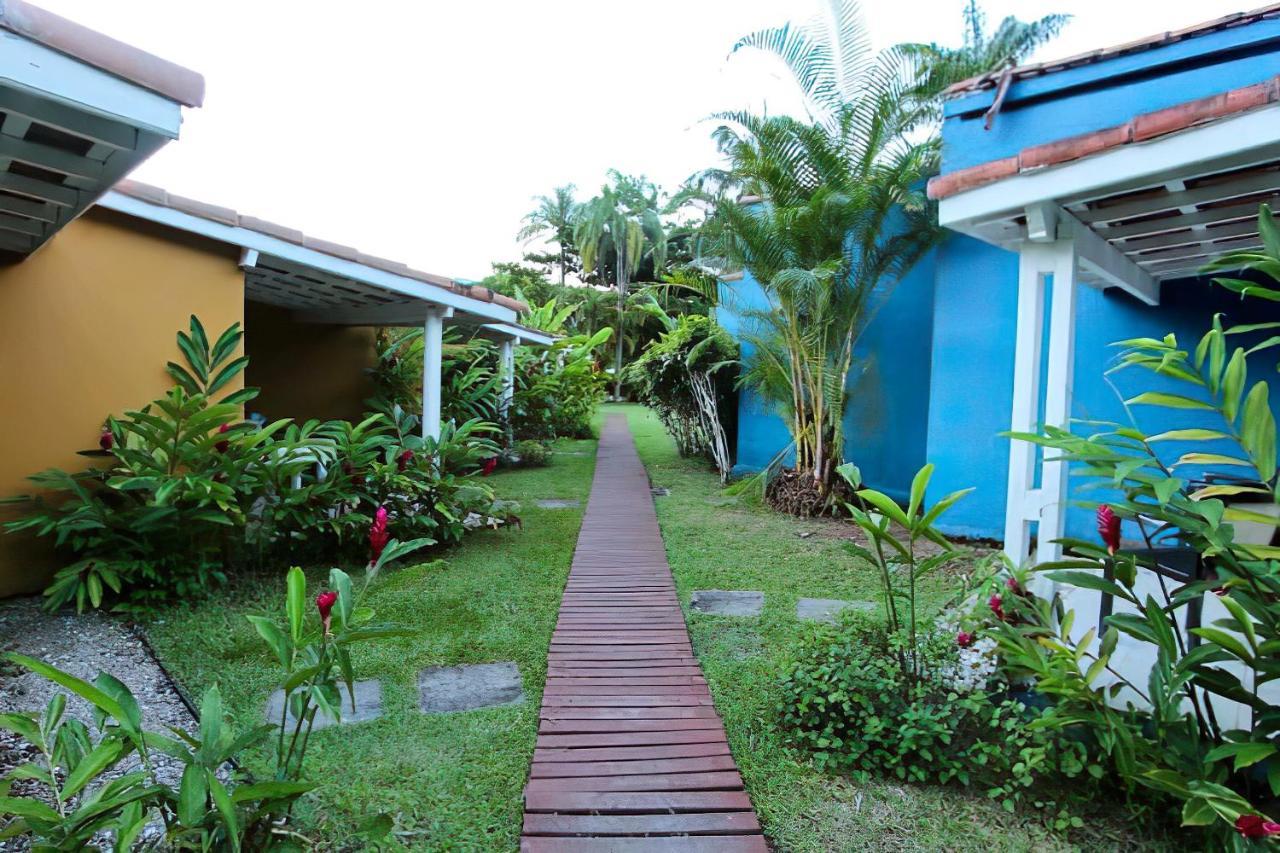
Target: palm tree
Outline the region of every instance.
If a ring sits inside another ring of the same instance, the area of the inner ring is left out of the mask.
[[[575,185],[569,184],[555,188],[551,196],[536,196],[537,207],[524,217],[524,223],[516,238],[527,242],[541,237],[557,245],[559,261],[559,283],[564,286],[569,257],[574,248],[573,241],[574,216],[577,205],[574,199]]]
[[[922,118],[921,106],[910,96],[914,69],[902,50],[872,52],[861,17],[853,4],[829,2],[824,16],[805,28],[786,25],[742,38],[734,48],[757,47],[778,54],[791,68],[807,101],[810,121],[728,112],[715,136],[730,165],[721,176],[725,188],[760,201],[746,206],[724,194],[706,231],[708,256],[720,259],[723,270],[746,268],[760,284],[768,306],[763,310],[747,310],[744,340],[750,353],[742,379],[776,404],[786,418],[796,452],[796,470],[809,475],[817,500],[805,510],[825,506],[836,467],[843,461],[845,395],[858,337],[899,280],[940,240],[942,232],[923,193],[923,179],[935,170],[940,147],[935,138],[913,143],[906,135]]]
[[[962,47],[954,48],[931,44],[916,43],[900,45],[900,49],[918,65],[917,83],[912,94],[923,103],[932,104],[931,118],[940,119],[939,98],[946,88],[963,80],[998,70],[1011,68],[1024,62],[1034,50],[1056,37],[1071,19],[1069,14],[1049,14],[1035,21],[1025,22],[1011,16],[1004,18],[992,33],[985,33],[985,15],[976,0],[968,0],[964,13],[964,35]]]
[[[665,262],[667,243],[665,231],[656,207],[656,194],[652,197],[636,192],[634,183],[613,172],[616,185],[603,187],[599,195],[580,206],[576,219],[573,238],[580,248],[584,269],[597,265],[603,270],[605,259],[612,254],[616,292],[615,369],[615,399],[621,399],[624,318],[626,310],[627,290],[631,278],[646,259],[651,259],[655,269],[660,269]]]

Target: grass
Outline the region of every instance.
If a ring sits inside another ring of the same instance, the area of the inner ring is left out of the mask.
[[[658,517],[695,650],[725,724],[731,747],[767,834],[780,851],[894,851],[903,850],[1042,851],[1072,849],[1076,846],[1048,830],[1035,816],[1008,814],[994,802],[953,787],[915,786],[884,781],[860,784],[816,771],[804,753],[788,748],[778,727],[779,684],[791,653],[812,628],[793,617],[797,597],[877,601],[879,586],[870,566],[845,553],[830,521],[803,521],[725,497],[715,477],[701,461],[681,459],[654,414],[637,406],[612,406],[607,410],[625,413],[653,485],[670,488],[670,496],[657,498]],[[760,590],[765,593],[765,607],[759,619],[708,616],[688,610],[690,594],[699,589]],[[1081,844],[1096,849],[1120,849],[1134,845],[1124,828],[1114,821],[1102,821]],[[937,607],[949,596],[954,582],[940,575],[920,592],[927,607]]]
[[[594,465],[595,441],[563,441],[550,467],[498,473],[491,480],[502,498],[520,500],[524,530],[480,531],[443,555],[445,565],[427,564],[389,570],[377,580],[368,600],[380,619],[410,627],[413,636],[365,645],[355,658],[357,677],[381,680],[384,712],[379,720],[315,732],[307,757],[309,778],[321,784],[298,810],[303,830],[324,842],[321,849],[345,849],[353,827],[377,812],[393,814],[400,843],[413,850],[512,850],[517,847],[522,815],[521,795],[534,744],[549,641],[582,516],[582,509],[541,510],[534,505],[535,498],[587,498]],[[216,682],[240,725],[257,724],[277,675],[277,668],[243,615],[250,612],[280,613],[283,599],[283,575],[246,579],[210,603],[168,611],[147,627],[150,639],[169,671],[195,696]],[[423,715],[416,710],[416,674],[427,666],[515,660],[523,676],[526,700],[521,706],[441,715]],[[311,588],[316,588],[327,574],[327,565],[308,572]],[[266,754],[248,757],[249,767],[266,768]]]

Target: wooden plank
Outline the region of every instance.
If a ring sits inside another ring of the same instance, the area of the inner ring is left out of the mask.
[[[525,814],[524,835],[616,836],[689,835],[729,835],[759,833],[760,825],[753,811],[708,813],[613,815],[587,815]]]
[[[740,835],[736,836],[704,836],[647,838],[607,837],[578,838],[559,836],[523,836],[521,842],[521,853],[768,853],[768,847],[762,835]]]
[[[737,770],[731,755],[714,755],[698,757],[625,761],[597,761],[533,763],[530,779],[592,776],[590,777],[696,773]]]
[[[611,746],[588,748],[558,748],[540,747],[535,749],[533,761],[537,762],[581,762],[618,760],[627,761],[670,758],[690,758],[730,754],[727,742],[723,740],[709,743],[638,746]]]
[[[741,775],[736,770],[718,772],[568,777],[544,778],[531,778],[526,789],[533,792],[556,791],[584,791],[607,792],[653,791],[742,790]]]
[[[718,717],[701,717],[703,718],[628,720],[591,719],[570,719],[562,718],[542,720],[538,733],[550,735],[560,734],[665,732],[685,730],[710,730],[723,733],[723,726]]]
[[[584,813],[617,814],[635,812],[690,812],[735,811],[751,809],[750,801],[745,792],[717,791],[687,791],[679,792],[611,793],[576,792],[546,792],[525,794],[525,809],[530,812]]]
[[[627,747],[649,745],[665,745],[703,743],[727,743],[723,730],[719,728],[706,729],[645,731],[632,731],[607,733],[553,734],[538,733],[536,744],[537,748],[591,748],[609,746]]]

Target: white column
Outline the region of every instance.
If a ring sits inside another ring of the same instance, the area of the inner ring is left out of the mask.
[[[1046,277],[1053,276],[1044,417],[1044,423],[1064,427],[1069,424],[1074,347],[1076,250],[1071,238],[1041,243],[1023,243],[1019,259],[1019,292],[1016,327],[1016,346],[1011,430],[1018,432],[1033,432],[1039,429]],[[1034,487],[1038,446],[1015,440],[1011,444],[1005,520],[1005,553],[1018,564],[1030,555],[1030,523],[1039,521],[1036,557],[1041,562],[1060,558],[1061,548],[1051,542],[1063,535],[1067,498],[1067,473],[1065,464],[1052,461],[1042,463],[1039,489]]]
[[[519,342],[519,338],[505,338],[500,342],[499,351],[499,365],[501,382],[500,415],[506,430],[510,435],[510,413],[514,395],[514,346]]]
[[[453,314],[452,308],[433,307],[428,309],[424,327],[423,372],[423,403],[422,434],[424,438],[440,438],[442,340],[443,320]]]
[[[1061,239],[1050,245],[1053,281],[1049,336],[1044,419],[1045,424],[1066,429],[1070,427],[1074,362],[1074,347],[1077,292],[1076,270],[1077,255],[1074,239]],[[1061,559],[1063,549],[1053,541],[1064,536],[1068,505],[1068,465],[1050,458],[1042,463],[1041,480],[1042,508],[1038,533],[1037,560],[1042,563]],[[1050,451],[1050,457],[1058,455],[1055,451]]]

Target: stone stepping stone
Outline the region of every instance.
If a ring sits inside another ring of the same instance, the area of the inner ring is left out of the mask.
[[[539,508],[546,509],[559,509],[576,508],[580,506],[580,501],[577,499],[537,499],[536,504]]]
[[[879,612],[879,605],[873,602],[814,598],[799,598],[796,605],[796,619],[811,621],[820,621],[830,623],[836,622],[839,613],[846,610],[854,610],[874,614]]]
[[[339,683],[339,692],[342,698],[339,721],[323,711],[317,713],[312,730],[318,730],[338,724],[347,725],[379,718],[382,714],[382,699],[380,682],[376,680],[355,681],[355,711],[352,710],[350,694],[345,683]],[[284,701],[284,690],[277,690],[269,698],[265,713],[267,721],[275,726],[279,724]],[[297,723],[291,712],[287,718],[287,727],[291,729]]]
[[[691,606],[696,611],[709,614],[725,616],[756,617],[760,615],[764,602],[764,592],[758,591],[697,590],[692,593]]]
[[[485,708],[519,705],[525,700],[521,676],[515,662],[499,662],[495,663],[426,668],[418,675],[419,707],[424,713],[447,713]]]

